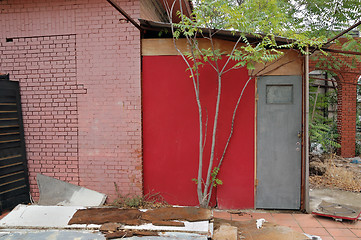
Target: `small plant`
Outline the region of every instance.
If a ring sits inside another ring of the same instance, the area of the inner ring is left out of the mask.
[[[310,123],[310,138],[311,142],[316,143],[318,143],[322,145],[322,150],[327,153],[333,153],[338,149],[336,148],[340,148],[340,144],[337,141],[338,135],[336,131],[336,127],[334,126],[318,122],[314,123]]]
[[[358,110],[359,113],[357,114],[356,127],[356,150],[355,148],[356,152],[356,156],[360,156],[361,154],[361,123],[360,114],[360,110]]]
[[[111,205],[114,206],[122,208],[143,208],[141,209],[157,208],[164,207],[169,205],[159,193],[149,193],[143,196],[135,195],[136,196],[129,194],[123,195],[119,192],[118,185],[114,182],[115,189],[117,194],[117,198],[115,199]]]

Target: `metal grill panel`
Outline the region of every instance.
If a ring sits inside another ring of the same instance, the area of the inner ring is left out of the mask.
[[[0,204],[1,210],[11,208],[20,203],[27,203],[30,201],[29,190],[29,185],[27,165],[26,156],[24,136],[19,88],[18,82],[9,81],[8,75],[2,75],[0,78]]]

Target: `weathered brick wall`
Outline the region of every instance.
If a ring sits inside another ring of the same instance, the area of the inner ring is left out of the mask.
[[[344,157],[355,157],[355,148],[356,126],[356,116],[357,92],[356,85],[358,77],[357,74],[348,73],[344,73],[339,75],[341,76],[339,80],[344,81],[340,84],[338,84],[338,93],[337,100],[338,98],[337,113],[337,124],[339,136],[339,139],[341,146],[339,154]]]
[[[33,197],[38,198],[35,176],[39,172],[108,194],[111,201],[115,196],[114,181],[118,186],[122,194],[142,194],[141,127],[140,53],[140,38],[139,31],[129,23],[120,19],[124,18],[105,1],[98,0],[78,1],[67,0],[57,1],[36,0],[32,1],[6,0],[0,2],[0,73],[10,73],[10,79],[20,81],[31,189]],[[139,16],[139,1],[119,0],[118,3],[136,20]]]
[[[350,68],[344,67],[338,70],[334,69],[337,74],[338,81],[337,86],[338,91],[337,100],[337,127],[339,136],[338,140],[341,146],[338,153],[339,154],[344,157],[355,157],[355,148],[356,126],[356,99],[357,101],[356,85],[358,78],[360,75],[359,69],[361,68],[361,63],[355,68]],[[348,57],[335,54],[338,58],[342,60],[351,64],[352,60]],[[315,68],[316,62],[312,61],[310,65],[310,71],[319,69],[320,70],[325,70],[325,68]]]

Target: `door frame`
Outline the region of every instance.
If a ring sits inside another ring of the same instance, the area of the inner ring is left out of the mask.
[[[308,134],[308,125],[309,117],[309,60],[307,55],[304,59],[302,79],[302,94],[302,105],[301,109],[302,109],[301,131],[302,135],[301,140],[301,169],[300,206],[300,210],[308,213],[310,212],[309,201],[309,178],[308,180],[309,172],[309,154],[309,150],[308,143],[309,145]],[[257,178],[257,127],[258,116],[257,114],[258,108],[258,102],[259,98],[258,93],[258,83],[259,77],[255,77],[255,112],[254,119],[255,117],[254,144],[255,148],[254,149],[255,153],[254,166],[254,208],[256,208],[257,190],[258,181]]]

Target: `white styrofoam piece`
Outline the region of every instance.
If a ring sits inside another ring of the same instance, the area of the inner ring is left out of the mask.
[[[161,231],[167,231],[188,232],[194,232],[202,234],[208,234],[209,232],[209,221],[200,221],[196,222],[180,221],[183,222],[185,226],[184,227],[166,226],[155,226],[151,224],[145,224],[137,226],[123,226],[123,228],[128,229],[144,230]]]
[[[62,229],[69,228],[74,229],[78,228],[82,229],[91,228],[99,228],[101,225],[88,225],[82,224],[72,225],[68,225],[69,221],[78,209],[85,209],[81,206],[51,206],[29,205],[21,205],[21,204],[16,207],[6,216],[0,220],[0,228],[42,228],[40,229],[49,228]]]
[[[163,233],[159,233],[159,236],[141,236],[139,237],[135,236],[125,239],[134,240],[207,240],[208,238],[207,236],[193,233],[189,233],[173,232],[167,232]],[[119,240],[121,239],[120,237]]]

